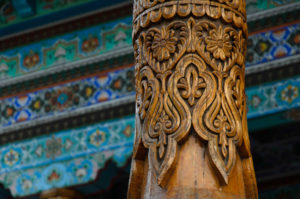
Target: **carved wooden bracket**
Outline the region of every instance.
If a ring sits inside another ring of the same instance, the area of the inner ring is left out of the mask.
[[[244,197],[236,196],[241,198],[256,198],[257,194],[255,177],[253,168],[248,135],[246,115],[245,76],[245,61],[247,30],[245,4],[245,0],[135,0],[134,4],[133,35],[133,42],[136,60],[136,104],[137,108],[136,119],[136,134],[133,158],[133,165],[129,187],[128,198],[159,198],[152,194],[146,196],[147,189],[154,183],[146,181],[156,179],[157,186],[167,190],[171,179],[179,162],[186,161],[179,154],[183,144],[195,133],[203,145],[211,166],[219,184],[216,188],[229,186],[230,175],[239,175],[235,172],[242,173],[244,186],[248,185],[245,191]],[[238,163],[243,168],[238,171],[232,172]],[[197,155],[187,154],[195,159]],[[205,164],[205,158],[201,161]],[[143,180],[135,180],[139,177]],[[221,198],[236,198],[234,197],[226,197]]]

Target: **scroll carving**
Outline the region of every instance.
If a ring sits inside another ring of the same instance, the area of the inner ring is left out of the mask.
[[[236,163],[238,152],[244,154],[249,157],[249,153],[242,153],[249,150],[248,137],[244,138],[245,109],[244,76],[244,64],[246,49],[247,31],[245,7],[245,0],[213,0],[209,1],[197,0],[134,0],[134,27],[133,38],[136,58],[137,124],[134,152],[134,159],[144,159],[146,152],[159,185],[164,187],[168,181],[168,177],[172,172],[178,153],[178,146],[188,136],[193,128],[202,142],[207,143],[207,147],[210,161],[221,184],[226,185],[232,170]]]

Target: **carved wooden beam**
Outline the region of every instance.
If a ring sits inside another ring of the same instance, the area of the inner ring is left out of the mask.
[[[245,59],[247,35],[245,0],[135,0],[133,18],[133,42],[136,60],[136,133],[134,150],[128,194],[128,199],[150,198],[155,199],[167,198],[174,199],[196,198],[207,199],[257,199],[257,192],[255,175],[253,167],[247,128],[245,86]]]

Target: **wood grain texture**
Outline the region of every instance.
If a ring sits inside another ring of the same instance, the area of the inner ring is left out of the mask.
[[[129,183],[128,198],[132,199],[147,198],[225,198],[236,199],[245,198],[250,199],[257,198],[257,189],[251,154],[247,127],[245,87],[245,60],[247,33],[245,0],[135,0],[134,4],[133,35],[133,42],[136,60],[136,134],[130,181]]]
[[[83,197],[77,192],[73,190],[61,188],[56,188],[58,189],[53,189],[42,192],[40,196],[40,199],[83,199]]]

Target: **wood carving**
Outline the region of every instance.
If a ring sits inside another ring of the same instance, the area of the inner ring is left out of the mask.
[[[196,198],[195,193],[204,198],[257,198],[256,182],[253,167],[248,134],[246,117],[245,76],[245,60],[247,33],[245,0],[134,0],[133,37],[136,61],[136,104],[137,108],[136,119],[136,134],[131,175],[129,186],[128,198]],[[183,187],[175,180],[179,180],[177,174],[183,175],[191,171],[179,171],[179,164],[186,165],[184,157],[189,156],[191,160],[197,159],[200,154],[191,154],[197,147],[204,148],[203,152],[209,160],[204,157],[199,162],[203,168],[207,163],[210,168],[204,172],[212,171],[218,182],[214,182],[216,191],[210,191],[210,183],[194,186],[193,190],[197,189],[193,196],[192,192],[176,193],[176,187]],[[223,187],[242,188],[246,190],[238,194],[234,191],[220,192]],[[196,134],[201,143],[184,146]],[[232,175],[243,176],[236,182],[229,182]],[[191,151],[183,152],[186,147]]]

